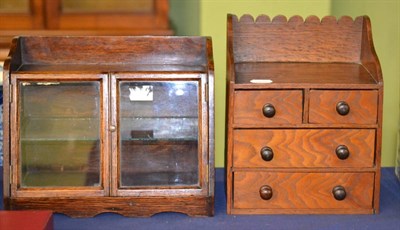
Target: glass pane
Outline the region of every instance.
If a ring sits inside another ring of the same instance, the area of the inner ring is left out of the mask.
[[[28,13],[29,11],[29,0],[0,0],[0,13]]]
[[[120,12],[135,13],[152,13],[154,6],[154,0],[62,0],[62,8],[64,13],[98,13],[105,12],[116,13]]]
[[[119,107],[120,123],[120,169],[120,183],[121,187],[128,186],[182,186],[195,185],[199,184],[198,163],[198,116],[199,110],[198,81],[174,81],[170,82],[120,82],[120,103]]]
[[[67,82],[59,83],[21,82],[20,87],[19,109],[20,127],[21,187],[99,186],[100,182],[100,107],[100,82]]]

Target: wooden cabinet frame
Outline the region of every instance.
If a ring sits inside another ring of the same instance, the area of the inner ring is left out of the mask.
[[[202,37],[171,37],[149,36],[123,37],[20,37],[13,40],[10,56],[6,59],[3,72],[4,84],[4,203],[6,209],[48,209],[76,217],[86,217],[105,212],[113,212],[128,216],[148,216],[161,212],[179,212],[195,216],[213,216],[214,201],[214,78],[211,39]],[[19,121],[19,102],[20,92],[19,85],[32,83],[42,85],[49,85],[60,82],[100,82],[100,118],[101,164],[100,175],[102,179],[100,186],[29,187],[20,188],[20,173],[21,161],[19,157],[20,126]],[[118,109],[119,102],[118,82],[177,82],[194,82],[197,88],[197,160],[196,167],[198,178],[198,184],[191,184],[160,186],[126,186],[121,188],[119,180],[120,176],[119,121]]]

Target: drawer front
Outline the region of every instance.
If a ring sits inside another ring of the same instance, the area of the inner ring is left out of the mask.
[[[340,90],[310,90],[309,113],[309,123],[324,124],[335,124],[339,123],[350,124],[377,124],[378,90],[354,90],[350,91]]]
[[[303,95],[301,90],[279,90],[273,91],[253,90],[249,91],[239,90],[235,91],[234,102],[234,123],[240,125],[263,125],[286,124],[302,124]]]
[[[233,137],[234,146],[233,161],[234,167],[373,167],[375,145],[375,129],[287,129],[265,130],[243,130],[234,130]]]
[[[234,199],[233,197],[234,208],[243,209],[251,209],[255,208],[260,209],[307,209],[311,208],[316,209],[368,209],[372,208],[374,173],[283,173],[261,172],[234,172]],[[344,199],[340,200],[344,195],[343,190],[346,192]],[[334,196],[334,188],[337,198]],[[264,199],[260,196],[263,194]]]

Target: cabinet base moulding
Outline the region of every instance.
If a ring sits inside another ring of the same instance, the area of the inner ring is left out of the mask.
[[[237,215],[244,215],[265,214],[376,214],[376,212],[372,209],[232,209],[230,213],[228,214]]]
[[[138,216],[146,217],[165,212],[174,212],[186,214],[189,216],[213,216],[213,212],[214,201],[213,197],[200,197],[196,198],[190,197],[148,197],[144,198],[122,197],[111,197],[91,198],[85,197],[84,199],[74,198],[33,198],[18,198],[6,200],[4,202],[6,206],[9,205],[7,209],[16,210],[24,209],[25,210],[52,210],[56,213],[62,213],[71,217],[92,217],[102,213],[116,213],[125,216]]]

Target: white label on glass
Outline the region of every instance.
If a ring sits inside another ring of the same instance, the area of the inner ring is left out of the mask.
[[[141,86],[128,87],[130,92],[129,97],[130,101],[153,101],[153,86],[151,85],[143,85]]]

